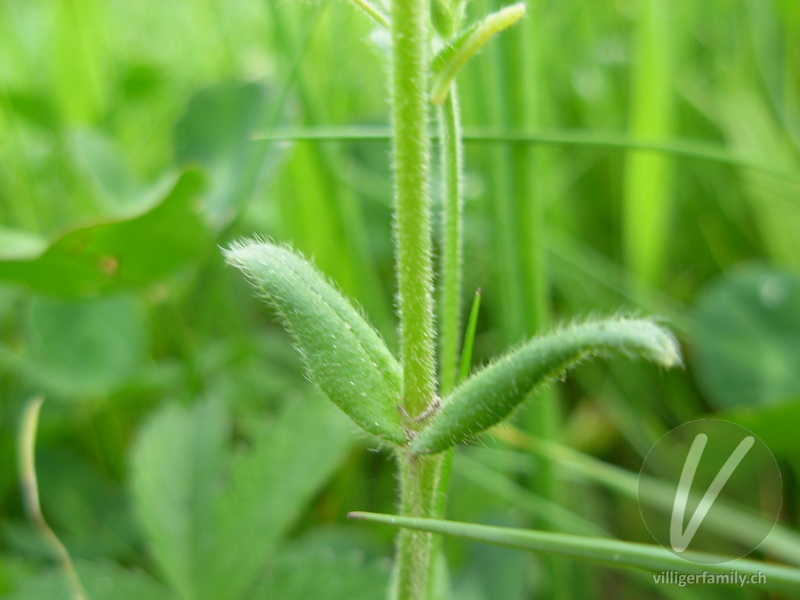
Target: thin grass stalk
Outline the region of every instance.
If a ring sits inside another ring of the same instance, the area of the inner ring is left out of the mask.
[[[524,330],[515,332],[516,336],[529,336],[548,327],[550,319],[548,297],[549,285],[544,267],[543,252],[544,219],[542,183],[549,175],[543,171],[542,151],[528,145],[515,145],[508,149],[511,159],[505,166],[515,209],[512,219],[520,255],[517,273],[511,275],[521,282],[518,291],[522,295],[517,304],[525,307],[523,318]],[[541,34],[538,23],[542,17],[536,14],[521,23],[520,27],[508,32],[502,58],[511,75],[502,89],[509,90],[504,101],[511,131],[533,131],[541,127],[539,115],[544,96],[541,91],[541,61],[537,54],[536,41]],[[526,430],[543,439],[558,439],[561,419],[557,393],[554,389],[547,389],[528,405],[522,415]],[[529,482],[538,495],[551,505],[561,505],[562,495],[553,462],[545,459],[539,462],[535,475]],[[570,566],[559,557],[547,555],[542,559],[550,581],[550,598],[566,598],[571,596],[570,587],[576,580],[570,572]],[[538,528],[552,529],[552,516],[542,513],[533,525]],[[516,343],[519,337],[508,339],[508,343]]]
[[[631,284],[638,293],[643,283],[658,284],[663,276],[669,229],[667,224],[671,210],[670,178],[671,162],[667,157],[633,152],[628,155],[625,168],[623,221],[626,264],[632,273]],[[639,13],[636,24],[636,56],[632,71],[632,89],[630,135],[632,139],[660,140],[668,138],[671,128],[671,82],[672,46],[676,37],[672,24],[671,4],[660,0],[640,0],[637,5]]]
[[[595,134],[576,131],[567,131],[547,133],[532,133],[497,130],[487,130],[470,128],[461,137],[466,144],[542,145],[629,151],[640,151],[739,167],[744,170],[753,171],[795,184],[800,183],[800,178],[797,173],[785,168],[778,167],[765,161],[755,161],[749,156],[695,140],[681,140],[658,141],[636,140],[610,133]],[[306,141],[339,142],[381,142],[390,140],[389,132],[381,128],[368,127],[326,128],[300,130],[290,129],[254,137],[259,141]],[[787,202],[796,202],[795,198],[787,198]]]

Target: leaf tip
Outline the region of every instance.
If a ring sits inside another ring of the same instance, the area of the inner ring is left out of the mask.
[[[663,348],[659,362],[664,367],[668,368],[683,367],[683,362],[679,344],[673,335],[669,334],[669,343]]]
[[[640,323],[644,334],[648,341],[648,358],[657,364],[665,368],[671,368],[683,366],[682,356],[679,343],[673,333],[652,319],[647,319],[643,320],[635,320]],[[634,321],[631,319],[623,319],[627,321]]]
[[[515,22],[519,20],[524,17],[527,11],[526,3],[520,2],[509,6],[503,10],[509,20]]]

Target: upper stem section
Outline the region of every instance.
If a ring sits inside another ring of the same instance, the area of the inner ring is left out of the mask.
[[[430,26],[430,0],[392,0],[392,68],[391,77],[395,190],[395,219],[394,226],[400,321],[401,354],[403,366],[403,406],[410,416],[418,415],[426,409],[435,396],[435,360],[431,218],[430,213],[430,143],[428,131],[428,109]]]

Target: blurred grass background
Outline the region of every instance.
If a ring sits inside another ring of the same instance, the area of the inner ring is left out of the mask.
[[[345,2],[179,0],[171,3],[31,0],[0,3],[0,591],[11,595],[48,565],[47,553],[22,515],[13,453],[21,404],[34,393],[47,395],[40,432],[39,461],[44,513],[75,556],[156,572],[129,496],[131,447],[144,423],[168,403],[191,405],[210,397],[228,406],[234,423],[230,444],[246,443],[257,424],[314,394],[288,339],[239,278],[223,265],[218,246],[255,231],[299,248],[356,300],[395,349],[385,53],[386,39]],[[784,475],[782,524],[795,531],[800,523],[798,475],[800,404],[800,4],[793,0],[629,0],[590,2],[532,2],[527,20],[469,63],[459,81],[467,137],[465,291],[484,290],[474,359],[478,365],[513,344],[560,321],[623,310],[664,316],[683,342],[688,367],[673,374],[630,362],[588,365],[520,412],[517,427],[636,473],[652,444],[675,425],[710,414],[740,422],[760,435],[777,456]],[[651,543],[632,497],[523,448],[511,435],[461,451],[451,493],[451,518],[607,535]],[[707,586],[700,591],[654,587],[638,575],[463,543],[447,543],[456,598],[687,597],[763,598],[754,590]],[[391,532],[343,522],[347,510],[393,511],[395,479],[390,459],[360,436],[285,534],[286,543],[315,534],[332,548],[361,546],[365,561],[390,555]],[[500,5],[490,0],[472,0],[467,11],[473,19]]]

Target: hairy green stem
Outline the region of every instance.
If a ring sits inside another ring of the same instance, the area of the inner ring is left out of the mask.
[[[461,304],[460,300],[462,283],[461,270],[463,240],[462,225],[463,202],[462,185],[463,159],[462,155],[460,115],[456,86],[452,83],[450,92],[438,112],[440,131],[440,149],[443,189],[442,250],[440,314],[440,395],[445,396],[455,386],[458,363],[459,333]]]
[[[400,408],[406,416],[406,427],[412,432],[424,424],[418,417],[431,407],[436,396],[432,248],[430,205],[430,143],[427,125],[428,116],[429,56],[431,33],[429,0],[393,0],[391,8],[392,60],[391,79],[395,201],[394,226],[400,321],[400,347],[402,363],[402,396]],[[432,534],[404,532],[399,534],[391,597],[396,600],[424,600],[428,595],[433,548]],[[435,514],[442,462],[442,457],[421,457],[400,448],[398,452],[400,475],[401,513],[408,516],[426,516]]]
[[[462,183],[463,161],[460,114],[456,87],[454,82],[449,93],[437,115],[440,132],[439,152],[441,161],[443,206],[441,240],[442,259],[440,277],[440,373],[439,392],[443,398],[457,384],[462,278],[461,271],[463,239],[463,187]],[[453,449],[431,458],[437,460],[429,467],[435,470],[435,478],[431,480],[432,487],[426,491],[432,503],[429,508],[438,519],[443,517],[446,505],[446,496],[453,460]],[[433,584],[433,569],[441,552],[441,539],[434,539],[425,568],[429,575],[427,586],[429,597]]]
[[[438,515],[444,503],[440,497],[442,482],[442,467],[448,452],[430,456],[419,455],[409,451],[401,451],[399,455],[401,490],[401,515]],[[398,534],[397,553],[391,595],[392,600],[423,600],[429,598],[435,554],[432,533],[404,531]]]
[[[403,406],[409,415],[417,415],[425,411],[435,394],[435,370],[432,247],[430,208],[430,143],[427,125],[429,103],[427,92],[429,75],[428,54],[430,35],[430,9],[428,0],[392,0],[392,102],[395,193],[395,239],[400,325],[401,354],[403,365]]]

